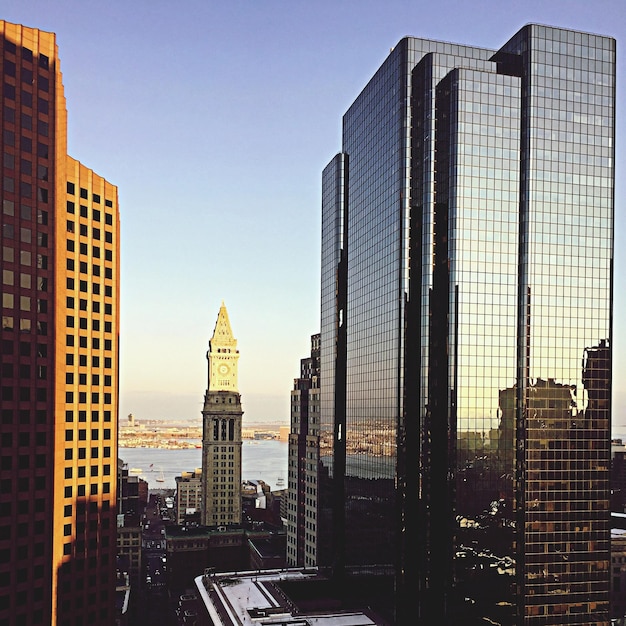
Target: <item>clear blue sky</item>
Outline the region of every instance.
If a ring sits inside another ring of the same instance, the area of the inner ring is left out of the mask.
[[[245,421],[288,420],[290,390],[301,359],[309,353],[309,335],[319,331],[320,170],[340,149],[341,116],[400,38],[410,35],[497,49],[525,23],[535,22],[613,36],[618,40],[618,123],[617,154],[614,424],[626,424],[626,298],[623,294],[626,271],[626,221],[624,217],[624,138],[626,7],[624,0],[438,0],[284,0],[2,0],[0,18],[56,33],[68,106],[69,153],[119,187],[122,233],[122,286],[120,418],[131,412],[139,419],[171,417],[199,420],[207,378],[206,352],[221,301],[225,301],[240,351],[240,385]]]

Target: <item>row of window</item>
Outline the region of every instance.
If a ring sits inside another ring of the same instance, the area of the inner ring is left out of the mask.
[[[0,399],[4,402],[10,402],[14,401],[27,402],[34,400],[37,402],[47,402],[47,387],[32,389],[29,387],[19,387],[19,393],[10,386],[2,386],[0,393]],[[8,417],[3,408],[3,423],[6,415]]]
[[[97,350],[101,349],[101,340],[97,337],[93,337],[91,341],[91,345],[92,349]],[[66,335],[66,346],[71,347],[75,346],[75,335]],[[85,336],[79,336],[79,347],[84,348],[88,348],[88,338]],[[104,351],[112,351],[112,340],[108,339],[104,339]]]
[[[78,440],[87,440],[87,429],[79,429],[76,431],[73,429],[66,429],[65,434],[65,441],[73,441],[75,432],[77,433]],[[98,428],[91,428],[91,440],[94,441],[99,439],[100,431]],[[103,436],[103,440],[111,440],[111,429],[105,428],[102,432]]]
[[[82,484],[83,485],[77,485],[76,490],[76,497],[82,497],[86,496],[86,485]],[[91,483],[89,486],[89,495],[98,495],[99,491],[99,483]],[[74,492],[72,486],[66,486],[64,489],[64,498],[70,498],[74,497]],[[102,493],[107,494],[111,493],[110,484],[109,482],[102,482]]]
[[[98,509],[99,505],[97,501],[90,501],[89,503],[83,502],[78,502],[76,505],[76,511],[78,515],[88,512],[92,514],[94,513],[98,513]],[[64,505],[64,517],[72,517],[74,508],[73,504]],[[105,513],[110,511],[111,505],[110,500],[103,500],[101,504],[101,512]],[[109,517],[103,516],[100,521],[100,527],[104,530],[108,529],[109,525]],[[96,568],[94,563],[94,572]]]
[[[75,324],[75,320],[74,316],[66,316],[66,326],[69,328],[74,328]],[[79,320],[79,328],[86,330],[88,327],[88,322],[87,318],[82,318],[82,316]],[[96,331],[100,331],[100,321],[96,319],[92,319],[92,330]],[[112,332],[112,322],[104,322],[104,330],[107,334]]]
[[[99,368],[100,366],[101,360],[99,356],[92,356],[91,361],[91,368]],[[73,353],[67,353],[66,356],[66,365],[75,365],[75,358]],[[87,355],[79,355],[79,366],[86,367],[88,362],[87,359]],[[112,366],[112,359],[109,357],[104,357],[103,362],[105,369],[110,369]]]
[[[75,279],[67,277],[66,281],[66,285],[67,289],[71,291],[75,290]],[[79,280],[79,290],[82,292],[88,292],[88,282],[84,280]],[[100,285],[97,283],[92,283],[92,293],[96,295],[100,295]],[[112,297],[113,291],[111,286],[105,286],[104,293],[105,296]],[[112,304],[105,304],[105,314],[112,314]]]
[[[33,62],[34,55],[32,50],[24,46],[20,46],[21,55],[22,61],[29,64]],[[17,44],[5,38],[4,43],[4,51],[10,54],[17,55]],[[39,66],[43,69],[49,69],[49,58],[46,54],[39,53],[37,56]]]
[[[86,404],[88,400],[88,396],[87,392],[80,392],[76,394],[71,391],[67,391],[65,395],[66,404],[70,404],[74,402],[76,397],[79,404]],[[104,393],[102,396],[104,405],[108,405],[112,403],[112,393]],[[100,397],[102,395],[98,392],[91,392],[91,403],[96,404],[100,402]]]
[[[70,385],[75,383],[76,378],[74,372],[66,372],[66,384]],[[87,374],[80,373],[82,374],[78,374],[78,385],[87,385],[88,383]],[[92,374],[91,379],[91,384],[94,386],[100,385],[100,374]],[[110,387],[112,384],[112,377],[109,375],[104,375],[103,379],[103,383],[105,387]]]
[[[74,411],[70,409],[71,410],[66,410],[65,422],[74,422]],[[98,410],[92,410],[91,413],[91,419],[94,423],[99,421],[100,414]],[[103,422],[111,422],[111,411],[106,409],[103,413]],[[83,409],[78,412],[78,421],[82,422],[86,421],[87,413]],[[105,437],[106,440],[111,437]]]
[[[10,75],[5,75],[5,80],[4,84],[3,93],[5,99],[16,101],[17,90],[16,85],[12,84]],[[38,74],[37,89],[38,87],[39,100],[41,96],[49,92],[49,79],[41,74]],[[22,89],[21,92],[21,105],[24,106],[32,107],[33,98],[33,94],[29,91]],[[32,76],[32,72],[25,70],[26,76]],[[5,63],[12,63],[10,62],[5,60]],[[9,82],[6,79],[8,76]]]
[[[100,229],[94,228],[92,230],[92,238],[96,240],[101,240],[101,233]],[[79,231],[81,236],[87,236],[89,235],[87,226],[84,224],[80,224]],[[75,232],[75,223],[68,219],[66,226],[68,232],[73,233]],[[109,231],[105,231],[105,242],[112,244],[113,242],[113,233]],[[75,243],[73,239],[67,239],[67,251],[75,251]],[[80,254],[87,254],[87,248],[86,244],[80,244]],[[112,258],[108,260],[112,260]]]
[[[75,183],[67,181],[67,193],[71,195],[76,195],[76,188]],[[80,187],[79,190],[79,194],[80,198],[84,199],[88,199],[89,195],[87,189]],[[97,204],[101,204],[101,195],[94,193],[92,195],[92,202]],[[105,206],[109,207],[113,207],[113,202],[109,199],[105,199]],[[74,204],[68,202],[68,211],[69,209],[69,204]],[[94,209],[94,216],[96,212]],[[113,223],[108,221],[107,221],[107,223]],[[81,205],[81,211],[83,208]],[[82,210],[81,213],[82,216]]]

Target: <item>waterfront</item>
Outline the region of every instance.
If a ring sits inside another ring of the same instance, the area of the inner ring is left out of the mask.
[[[180,476],[183,471],[192,471],[202,466],[201,448],[177,449],[139,448],[125,448],[119,447],[118,457],[127,465],[129,470],[140,469],[140,476],[148,482],[149,489],[172,489],[176,488],[175,477]],[[274,490],[285,487],[287,482],[287,468],[288,446],[287,441],[271,440],[244,440],[242,444],[242,480],[264,480]],[[277,486],[277,478],[282,478],[284,486]],[[163,482],[157,480],[162,474]]]

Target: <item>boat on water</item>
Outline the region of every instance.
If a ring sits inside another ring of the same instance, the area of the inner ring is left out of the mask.
[[[284,478],[280,476],[277,478],[276,485],[278,487],[284,487],[285,483]]]
[[[164,482],[164,474],[162,468],[159,474],[156,479],[157,482]]]

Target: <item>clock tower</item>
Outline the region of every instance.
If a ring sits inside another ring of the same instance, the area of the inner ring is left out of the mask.
[[[236,340],[233,335],[226,307],[222,301],[207,354],[208,368],[208,386],[205,396],[203,411],[202,480],[202,524],[209,526],[222,526],[241,523],[241,466],[242,444],[242,417],[241,400],[238,390],[238,379],[237,372],[239,353]]]

